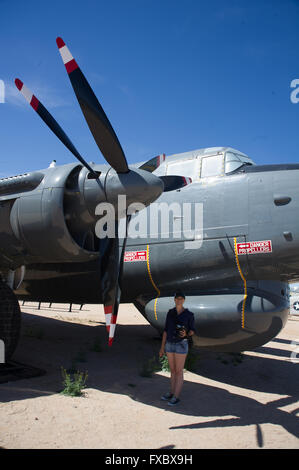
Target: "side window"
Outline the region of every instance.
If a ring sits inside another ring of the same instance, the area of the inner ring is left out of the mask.
[[[225,173],[228,173],[234,171],[241,166],[242,166],[243,163],[235,153],[231,152],[226,152],[225,169]]]
[[[227,151],[225,157],[225,173],[230,173],[235,171],[239,168],[245,164],[250,165],[254,164],[254,162],[247,157],[233,152]]]
[[[202,157],[201,162],[201,178],[217,176],[223,175],[224,171],[223,164],[223,154],[219,154],[221,155],[216,155],[204,157]]]
[[[197,167],[198,163],[198,160],[193,158],[194,159],[189,159],[181,160],[177,162],[171,162],[167,164],[167,175],[177,175],[181,176],[190,177],[194,180],[198,173]]]

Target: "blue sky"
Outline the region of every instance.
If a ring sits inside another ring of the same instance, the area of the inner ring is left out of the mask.
[[[210,146],[230,145],[246,153],[259,164],[266,163],[299,162],[299,105],[291,102],[291,81],[299,77],[299,0],[254,0],[248,1],[218,0],[125,0],[104,0],[29,2],[0,0],[0,78],[5,83],[5,103],[0,103],[0,176],[11,175],[46,167],[55,158],[59,164],[71,163],[75,159],[38,117],[15,88],[14,80],[17,76],[35,93],[58,121],[80,152],[87,160],[103,163],[104,159],[93,140],[72,90],[55,42],[57,35],[63,38],[98,97],[119,138],[129,163],[145,160],[161,153],[172,154]]]

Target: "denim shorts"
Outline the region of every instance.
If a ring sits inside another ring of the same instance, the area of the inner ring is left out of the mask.
[[[187,338],[182,340],[178,342],[166,342],[165,348],[165,352],[167,353],[186,354],[188,353],[188,342]]]

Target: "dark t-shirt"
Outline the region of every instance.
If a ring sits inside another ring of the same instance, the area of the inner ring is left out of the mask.
[[[180,338],[177,333],[177,325],[185,326],[188,334],[189,330],[195,331],[194,322],[194,314],[186,308],[178,315],[175,307],[169,310],[167,314],[164,331],[166,331],[167,335],[167,342],[179,342],[184,338]]]

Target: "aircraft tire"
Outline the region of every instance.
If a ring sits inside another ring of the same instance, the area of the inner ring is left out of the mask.
[[[1,281],[0,282],[0,339],[4,340],[5,352],[5,361],[9,360],[13,354],[17,346],[19,340],[21,323],[21,313],[19,305],[17,298],[13,292],[8,285]]]

